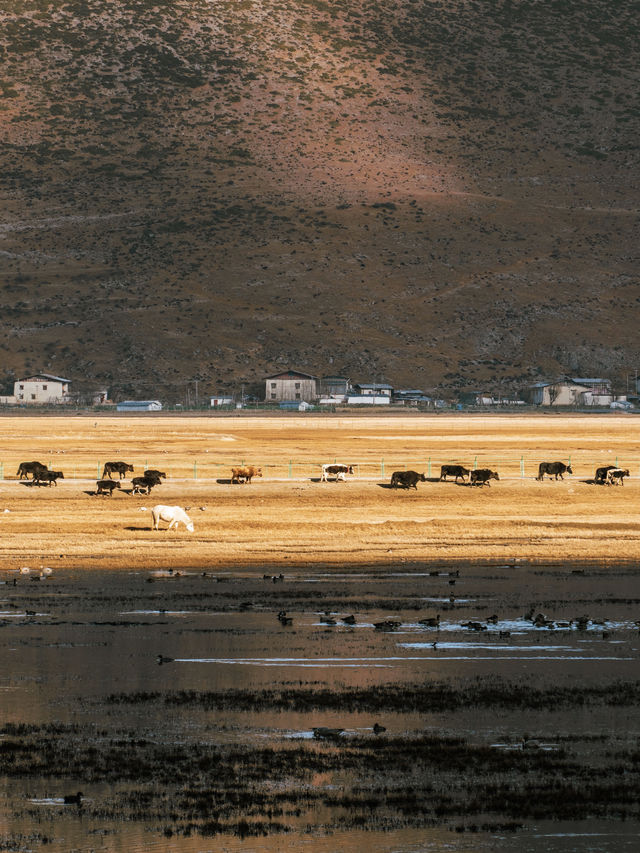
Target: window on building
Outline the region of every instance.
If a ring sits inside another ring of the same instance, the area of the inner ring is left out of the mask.
[[[300,393],[296,393],[295,396],[296,399],[300,399],[301,398],[301,394]]]
[[[43,390],[47,390],[48,387],[47,384],[43,384],[42,388]]]
[[[276,393],[272,392],[271,395],[271,399],[276,399]]]
[[[21,385],[19,386],[20,390],[24,390],[24,385]]]
[[[295,388],[297,389],[301,389],[299,388],[301,387],[299,382],[296,382],[295,384]]]
[[[274,389],[276,388],[276,383],[274,382],[271,383],[271,388]]]
[[[36,399],[36,394],[31,394],[31,399],[34,400]]]

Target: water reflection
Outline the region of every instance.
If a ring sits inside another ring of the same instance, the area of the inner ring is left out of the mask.
[[[1,849],[168,851],[380,851],[563,851],[617,853],[638,847],[638,824],[630,817],[623,833],[615,822],[562,820],[544,824],[528,815],[469,815],[462,811],[424,816],[430,827],[405,827],[412,815],[385,803],[370,810],[368,833],[352,821],[353,811],[334,791],[373,801],[382,785],[345,769],[361,755],[399,748],[404,739],[460,738],[486,762],[485,750],[515,760],[537,752],[589,765],[591,753],[604,765],[608,753],[624,752],[634,735],[633,704],[597,702],[536,706],[518,701],[532,691],[565,687],[578,692],[637,681],[638,643],[636,575],[625,569],[597,584],[584,577],[545,577],[543,567],[521,567],[513,578],[500,567],[470,566],[457,569],[455,601],[448,592],[451,573],[445,570],[338,572],[291,572],[277,585],[250,571],[218,573],[216,579],[193,572],[155,573],[59,572],[42,583],[7,586],[0,613],[3,643],[0,676],[5,726],[36,727],[32,742],[28,731],[5,729],[0,745],[25,739],[37,751],[48,737],[84,751],[89,737],[96,750],[116,750],[119,739],[143,750],[193,747],[203,755],[211,746],[271,750],[274,763],[281,751],[303,749],[300,762],[327,761],[331,768],[311,767],[307,776],[263,775],[257,788],[294,795],[308,786],[320,794],[276,818],[291,831],[257,839],[217,831],[212,842],[199,831],[201,815],[186,835],[188,807],[189,778],[169,801],[153,779],[104,783],[92,770],[79,779],[56,774],[54,756],[47,772],[14,774],[12,764],[6,764],[5,797],[0,803]],[[384,785],[396,794],[434,782],[404,758],[402,773],[389,766]],[[404,708],[401,700],[435,680],[459,702],[441,711],[416,701]],[[155,804],[156,817],[109,818],[132,791]],[[524,616],[533,607],[544,610],[554,627],[538,627]],[[82,807],[65,805],[61,797],[78,788],[88,794]],[[491,690],[498,696],[505,685],[513,688],[513,704],[491,704]],[[295,705],[298,696],[320,697],[326,692],[328,704]],[[392,687],[400,697],[395,705],[375,704]],[[465,698],[483,689],[489,697],[483,706]],[[230,692],[246,705],[215,701]],[[340,731],[334,739],[317,737],[317,730]],[[293,620],[287,626],[276,617],[283,609]],[[394,629],[380,632],[373,626],[388,620]],[[502,832],[494,827],[512,822],[518,826]],[[344,703],[331,704],[331,697],[344,695]],[[261,695],[277,704],[259,706]],[[353,690],[366,698],[354,705]]]

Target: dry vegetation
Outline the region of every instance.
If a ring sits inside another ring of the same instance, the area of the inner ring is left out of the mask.
[[[640,523],[637,516],[640,457],[634,420],[627,417],[463,417],[441,416],[336,418],[260,417],[196,418],[145,417],[131,418],[18,417],[0,419],[4,480],[0,485],[1,560],[5,569],[48,564],[69,567],[200,567],[339,564],[376,564],[391,560],[442,562],[451,559],[626,561],[640,558]],[[147,466],[167,471],[168,479],[149,496],[130,496],[128,479],[112,498],[94,496],[95,479],[105,461],[120,459],[134,464],[137,475]],[[440,464],[451,462],[498,469],[501,479],[488,489],[436,482]],[[150,509],[156,502],[189,506],[196,532],[152,532]],[[14,480],[19,462],[35,458],[66,474],[56,487],[36,487]],[[575,475],[562,482],[535,482],[538,461],[570,458]],[[415,492],[387,488],[392,470],[407,468],[427,472],[430,464],[433,482],[421,483]],[[623,487],[596,486],[590,482],[597,465],[616,464],[629,468],[632,476]],[[345,483],[319,483],[320,463],[337,460],[357,464],[357,475]],[[262,465],[264,476],[249,485],[229,485],[230,467],[241,462]]]
[[[401,385],[507,388],[545,371],[622,374],[639,359],[636,334],[637,158],[637,19],[633,0],[499,0],[495,3],[381,0],[114,0],[17,0],[0,14],[1,201],[3,362],[16,372],[41,368],[109,384],[115,391],[180,395],[184,380],[199,376],[223,388],[289,363],[316,373],[338,369],[360,379],[380,372]]]

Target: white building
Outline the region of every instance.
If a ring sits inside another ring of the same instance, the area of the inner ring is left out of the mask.
[[[382,394],[365,393],[361,394],[347,394],[346,401],[348,405],[389,405],[391,401],[390,395]]]
[[[60,377],[40,372],[18,380],[14,384],[14,395],[16,404],[64,404],[72,401],[69,390],[70,380]]]
[[[116,409],[119,413],[123,411],[128,412],[161,411],[162,409],[162,402],[155,400],[132,400],[130,401],[124,401],[117,404]]]
[[[219,395],[210,397],[210,406],[214,408],[224,406],[233,406],[234,403],[233,396],[229,395]]]
[[[357,394],[367,396],[379,397],[381,396],[388,397],[390,401],[393,392],[393,388],[391,385],[384,383],[353,383],[353,391]]]

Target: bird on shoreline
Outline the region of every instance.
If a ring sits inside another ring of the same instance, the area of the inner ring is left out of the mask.
[[[65,805],[76,805],[81,806],[84,795],[80,790],[77,794],[71,795],[64,795],[63,801]]]

